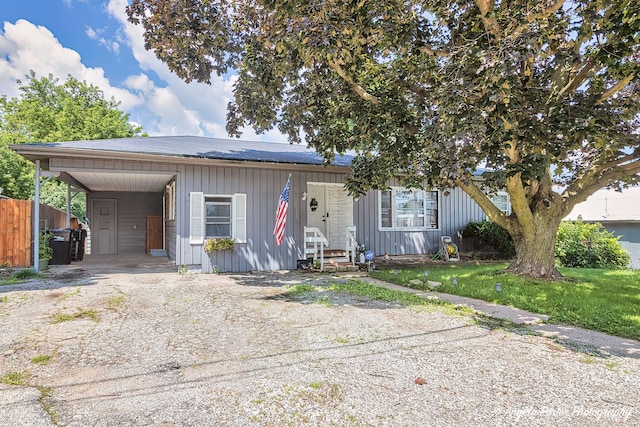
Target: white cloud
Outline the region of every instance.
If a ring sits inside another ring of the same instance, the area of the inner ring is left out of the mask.
[[[32,69],[38,77],[44,77],[50,74],[64,82],[69,74],[80,80],[99,87],[104,93],[107,99],[113,97],[121,102],[121,107],[125,112],[142,103],[142,99],[125,89],[113,86],[105,76],[104,69],[99,67],[87,67],[82,63],[80,55],[76,51],[64,47],[60,43],[48,29],[42,26],[37,26],[26,20],[18,20],[15,24],[4,22],[4,32],[0,32],[0,88],[0,92],[10,97],[18,95],[18,88],[14,80],[21,79]]]
[[[90,39],[95,40],[98,38],[98,34],[97,33],[94,29],[89,26],[85,26],[85,32]]]
[[[158,88],[153,81],[142,81],[139,76],[129,79],[127,83],[131,89],[137,88],[147,101],[147,107],[160,118],[156,129],[146,131],[163,134],[179,134],[182,130],[197,129],[197,133],[192,131],[194,135],[203,135],[224,138],[228,137],[226,130],[226,107],[232,96],[234,78],[226,80],[213,74],[210,85],[193,82],[188,84],[171,72],[153,53],[145,49],[142,27],[127,22],[125,10],[128,0],[110,0],[106,10],[122,25],[125,40],[143,71],[154,73],[167,84],[166,88]],[[286,138],[277,131],[272,131],[262,135],[257,135],[251,130],[246,130],[242,138],[285,142]],[[179,115],[176,110],[182,111]]]
[[[127,21],[125,11],[128,0],[110,0],[105,10],[118,24],[115,34],[115,40],[109,41],[104,38],[105,29],[85,26],[85,34],[117,55],[123,48],[130,49],[141,71],[120,82],[112,82],[106,77],[104,68],[85,66],[79,53],[62,45],[47,28],[22,19],[14,23],[4,22],[4,32],[0,27],[0,93],[11,97],[19,95],[16,79],[22,79],[30,70],[34,70],[39,77],[52,75],[63,81],[70,75],[100,88],[108,99],[112,97],[121,102],[119,108],[130,115],[130,121],[143,125],[144,131],[152,135],[199,135],[226,138],[226,107],[232,96],[234,78],[224,79],[213,75],[210,85],[195,83],[188,84],[169,71],[166,65],[157,59],[153,53],[145,50],[141,26],[135,26]],[[286,138],[276,130],[258,136],[250,129],[245,129],[242,138],[249,139],[286,142]],[[72,0],[67,0],[67,4],[72,7]]]
[[[98,29],[96,30],[89,26],[85,26],[85,32],[90,39],[98,41],[99,44],[105,47],[108,51],[112,52],[117,56],[120,51],[120,44],[116,41],[111,41],[99,35],[104,33],[104,29]]]

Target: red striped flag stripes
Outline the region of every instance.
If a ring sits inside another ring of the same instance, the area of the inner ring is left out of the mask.
[[[289,192],[290,182],[290,175],[286,184],[280,196],[276,213],[276,217],[274,231],[273,233],[275,237],[276,241],[276,245],[280,245],[283,241],[288,209]]]

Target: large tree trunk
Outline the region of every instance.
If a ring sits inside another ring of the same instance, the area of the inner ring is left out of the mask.
[[[563,277],[555,267],[555,247],[557,232],[561,218],[551,218],[550,215],[535,215],[534,220],[534,232],[529,235],[523,230],[521,235],[513,236],[516,250],[516,258],[506,271],[519,275],[538,279],[555,280]]]

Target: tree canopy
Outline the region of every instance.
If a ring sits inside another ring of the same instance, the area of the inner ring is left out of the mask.
[[[9,148],[8,144],[40,142],[54,142],[129,137],[140,135],[142,129],[129,123],[127,115],[118,109],[119,103],[113,99],[105,100],[103,92],[95,86],[86,84],[70,76],[62,83],[51,75],[38,79],[32,70],[26,77],[26,82],[18,81],[20,96],[9,99],[5,96],[0,97],[0,186],[3,190],[3,195],[20,199],[27,199],[33,197],[34,187],[34,169],[32,164]],[[66,189],[54,181],[43,187],[42,201],[58,208],[66,209]],[[84,207],[82,201],[76,198],[73,209],[74,213],[80,217],[84,216]]]
[[[169,2],[158,0],[135,0],[126,8],[130,21],[143,26],[146,45],[182,79],[209,82],[211,75],[237,72],[233,101],[229,104],[227,130],[234,136],[248,123],[261,132],[277,126],[293,142],[306,142],[329,159],[336,153],[354,149],[357,154],[346,184],[352,195],[387,186],[390,178],[398,173],[407,186],[459,187],[469,194],[493,221],[506,228],[516,242],[517,258],[511,268],[518,273],[554,278],[553,249],[558,222],[576,205],[601,187],[619,188],[639,182],[640,154],[638,129],[640,108],[640,11],[635,0],[580,1],[546,0],[531,2],[520,0],[335,1],[203,0]],[[486,193],[504,187],[509,194],[513,213],[507,216],[492,204]],[[487,168],[482,184],[473,179],[474,172]]]

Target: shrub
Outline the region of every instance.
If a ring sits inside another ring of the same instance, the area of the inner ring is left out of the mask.
[[[498,251],[509,257],[515,257],[515,246],[511,237],[505,229],[498,225],[488,220],[483,221],[475,222],[469,222],[462,232],[463,236],[476,236],[478,237],[492,246]]]
[[[626,268],[630,261],[630,254],[621,247],[618,241],[620,237],[616,237],[599,223],[587,223],[580,220],[573,222],[562,222],[559,227],[556,244],[556,259],[560,265],[568,267],[596,268],[619,269]]]

